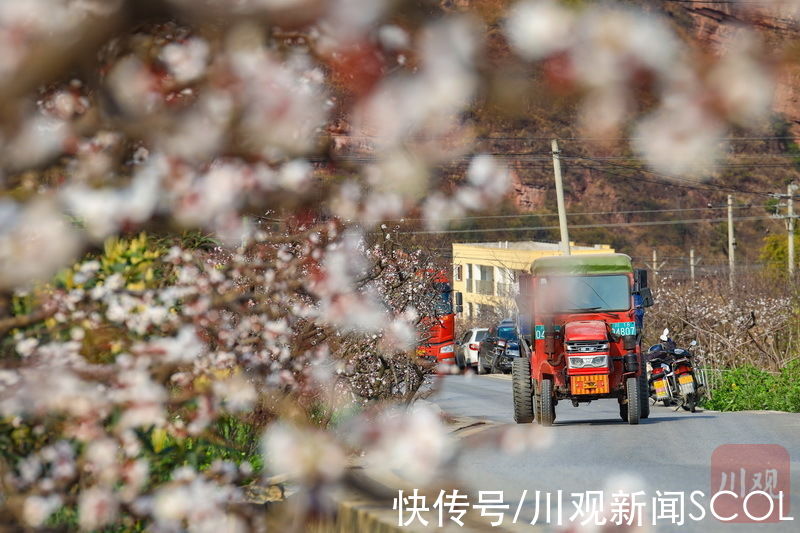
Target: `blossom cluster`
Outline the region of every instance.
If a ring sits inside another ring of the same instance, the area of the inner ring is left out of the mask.
[[[153,486],[153,458],[144,448],[160,448],[163,441],[220,440],[219,421],[236,416],[263,429],[269,421],[281,419],[287,406],[277,398],[288,396],[310,412],[316,404],[335,414],[367,400],[412,396],[434,369],[411,358],[423,316],[435,316],[436,293],[431,288],[432,266],[417,254],[403,253],[390,238],[378,238],[374,244],[352,233],[342,234],[337,224],[322,221],[303,232],[282,235],[264,230],[256,231],[249,244],[232,253],[221,248],[194,250],[174,246],[159,253],[126,254],[127,266],[121,269],[112,254],[127,250],[120,245],[108,246],[106,255],[76,265],[51,288],[18,293],[17,299],[43,298],[48,318],[41,324],[17,330],[0,376],[0,412],[10,431],[42,436],[44,443],[4,469],[5,492],[22,498],[13,511],[30,526],[40,526],[63,505],[77,505],[81,526],[90,531],[128,515],[170,531],[185,523],[192,531],[227,521],[252,526],[254,518],[237,507],[246,503],[240,485],[254,475],[252,464],[218,461],[202,472],[183,466],[171,473],[171,483]],[[276,471],[329,483],[341,478],[346,456],[354,450],[375,448],[375,453],[400,441],[386,436],[376,440],[375,423],[386,414],[368,412],[352,419],[348,439],[333,439],[324,431],[281,422],[266,429],[265,458]],[[437,415],[424,410],[409,414],[399,412],[379,424],[392,433],[403,423],[424,425],[424,430],[403,433],[414,441],[430,430],[441,440],[444,431]],[[392,460],[417,476],[429,475],[446,456],[441,444],[422,453],[408,451]],[[319,447],[330,450],[307,464],[292,458],[314,442],[306,433],[319,434]],[[201,496],[214,504],[198,512],[191,502]]]

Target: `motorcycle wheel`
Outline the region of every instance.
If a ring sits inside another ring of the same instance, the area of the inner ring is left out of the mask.
[[[689,411],[693,413],[697,412],[696,411],[696,400],[693,394],[692,393],[685,401],[682,405],[682,407],[685,411]]]
[[[483,358],[479,353],[476,367],[477,374],[482,375],[486,374],[487,372],[486,368],[483,364]]]
[[[499,356],[495,355],[489,371],[490,374],[494,374],[500,372],[500,368],[499,370],[498,365]]]

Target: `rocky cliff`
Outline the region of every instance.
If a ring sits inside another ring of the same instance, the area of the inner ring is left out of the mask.
[[[686,36],[688,41],[703,51],[715,54],[724,53],[724,48],[741,28],[749,28],[755,31],[763,42],[766,60],[771,61],[774,69],[776,84],[773,110],[791,123],[790,131],[796,139],[800,139],[800,39],[800,8],[780,7],[780,2],[769,3],[693,2],[679,2],[666,7],[665,13],[675,20],[676,25]]]
[[[783,221],[767,219],[770,200],[765,194],[746,194],[735,191],[785,192],[787,183],[800,177],[794,142],[800,139],[800,13],[770,10],[766,4],[718,2],[637,2],[643,7],[670,19],[678,33],[703,62],[725,53],[725,49],[746,28],[756,33],[763,44],[765,60],[776,75],[772,123],[732,132],[731,157],[719,172],[703,182],[667,181],[662,177],[643,171],[624,139],[612,146],[597,146],[583,140],[576,127],[578,94],[555,97],[544,90],[541,70],[509,63],[507,45],[490,30],[490,67],[507,81],[489,88],[502,94],[499,106],[477,116],[489,134],[515,138],[513,142],[492,144],[489,151],[522,153],[514,163],[513,199],[519,211],[551,212],[555,210],[552,169],[549,153],[549,138],[562,138],[564,177],[568,208],[571,213],[675,209],[656,213],[571,216],[571,224],[595,225],[599,227],[574,230],[571,235],[575,241],[607,242],[641,260],[650,258],[653,247],[663,256],[674,257],[676,267],[685,268],[681,259],[693,247],[707,264],[725,266],[727,259],[727,228],[725,222],[679,223],[662,226],[602,226],[611,223],[724,217],[728,192],[734,193],[736,222],[737,262],[757,262],[764,236],[785,232]],[[504,100],[513,102],[508,111],[501,105]],[[558,237],[551,231],[536,238]],[[519,148],[521,139],[525,139],[523,150]],[[458,7],[469,8],[468,1]],[[584,155],[594,160],[577,159]]]

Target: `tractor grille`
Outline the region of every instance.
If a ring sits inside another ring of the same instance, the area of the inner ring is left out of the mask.
[[[571,354],[590,353],[607,352],[609,348],[608,342],[600,341],[570,341],[566,343],[566,351]]]

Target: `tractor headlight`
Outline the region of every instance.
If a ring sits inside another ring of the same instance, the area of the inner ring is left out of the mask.
[[[452,345],[447,345],[443,347],[440,349],[440,353],[453,353],[454,349],[454,345],[450,344]]]
[[[603,368],[608,367],[608,355],[599,355],[597,356],[569,356],[567,359],[569,368]]]

